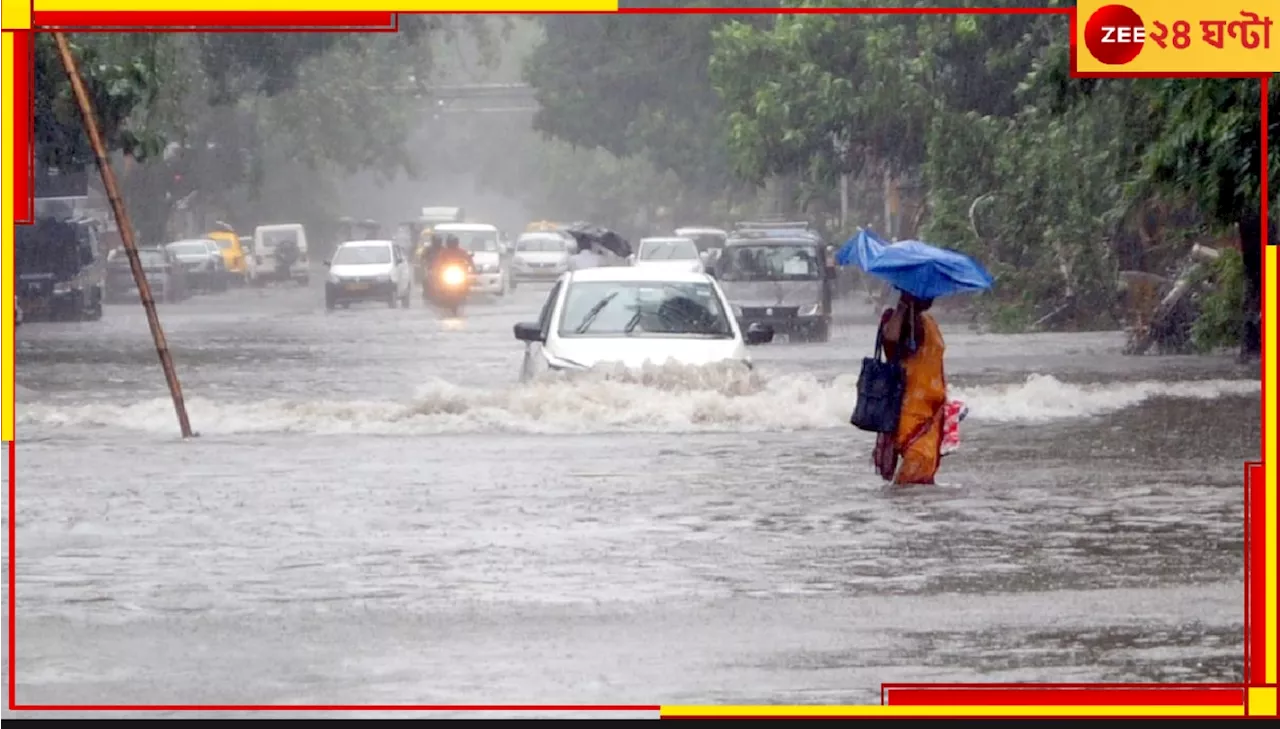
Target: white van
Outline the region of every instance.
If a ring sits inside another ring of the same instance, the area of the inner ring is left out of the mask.
[[[271,281],[294,281],[303,286],[310,284],[308,250],[305,230],[301,224],[291,223],[258,226],[254,231],[253,242],[253,254],[248,257],[248,276],[250,283],[256,286],[262,286]],[[288,253],[289,248],[295,249],[296,253]]]
[[[472,280],[471,291],[502,296],[517,286],[511,275],[511,257],[505,234],[493,225],[476,223],[443,223],[433,227],[433,233],[444,238],[455,237],[459,240],[460,248],[471,254],[475,267],[475,274]]]

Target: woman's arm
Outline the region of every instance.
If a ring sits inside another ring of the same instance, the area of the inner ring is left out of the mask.
[[[903,321],[906,315],[909,304],[901,299],[898,304],[883,321],[881,327],[881,334],[885,342],[889,344],[895,344],[899,341],[903,326]]]

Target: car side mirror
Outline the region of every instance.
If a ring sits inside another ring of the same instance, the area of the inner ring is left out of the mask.
[[[754,322],[749,325],[744,335],[744,342],[748,345],[758,345],[771,343],[775,335],[775,330],[771,325]]]
[[[541,331],[541,327],[538,323],[522,322],[514,325],[514,335],[517,340],[529,343],[540,342],[544,341]]]

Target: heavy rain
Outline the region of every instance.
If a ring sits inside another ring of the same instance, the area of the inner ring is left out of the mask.
[[[881,682],[1242,682],[1244,674],[1242,463],[1260,458],[1258,81],[1254,80],[1082,80],[1069,77],[1067,16],[695,15],[400,16],[398,33],[71,33],[66,36],[94,109],[132,230],[118,226],[53,36],[35,36],[36,225],[19,227],[15,252],[16,544],[16,665],[16,702],[26,705],[878,704]],[[923,302],[849,256],[856,242],[916,241],[966,254],[992,283]],[[852,427],[860,374],[880,335],[907,353],[901,420],[931,396],[922,437]],[[153,298],[195,437],[183,438],[141,299]],[[918,375],[933,352],[943,376]]]

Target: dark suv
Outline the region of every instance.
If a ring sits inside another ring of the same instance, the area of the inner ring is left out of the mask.
[[[37,219],[34,225],[15,227],[15,254],[16,292],[19,306],[25,319],[79,320],[99,320],[102,314],[105,265],[99,250],[98,223],[87,219],[46,217]]]

